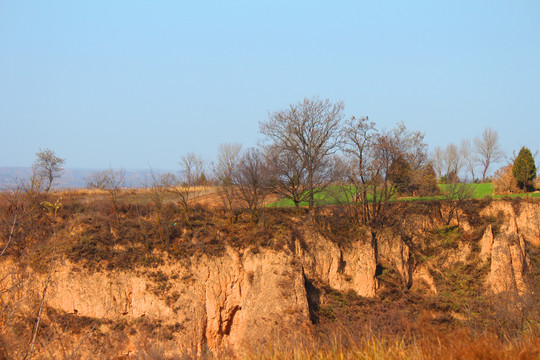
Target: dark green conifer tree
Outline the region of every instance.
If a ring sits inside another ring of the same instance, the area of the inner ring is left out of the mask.
[[[525,191],[531,190],[532,186],[532,182],[536,176],[536,168],[535,164],[534,159],[530,150],[523,146],[519,153],[514,162],[512,172],[518,183],[518,186]]]

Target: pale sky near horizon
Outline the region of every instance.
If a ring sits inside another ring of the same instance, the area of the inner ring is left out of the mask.
[[[533,152],[540,149],[540,1],[271,1],[32,1],[0,1],[0,166],[31,166],[38,148],[50,148],[66,160],[66,168],[92,168],[121,167],[131,169],[175,169],[181,156],[191,151],[213,161],[220,143],[238,142],[251,147],[261,139],[258,122],[266,120],[269,112],[280,110],[309,96],[344,102],[346,116],[368,116],[381,128],[391,128],[401,120],[410,129],[423,131],[431,148],[479,136],[488,125],[498,131],[503,149],[508,153],[527,145]]]

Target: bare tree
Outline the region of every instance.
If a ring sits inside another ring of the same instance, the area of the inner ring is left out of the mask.
[[[427,159],[426,146],[423,140],[423,134],[409,131],[400,123],[397,128],[390,131],[376,131],[375,125],[366,118],[357,119],[353,118],[346,124],[345,131],[346,145],[343,150],[348,156],[350,166],[348,176],[351,186],[352,203],[355,215],[360,223],[367,224],[375,228],[382,226],[389,217],[390,202],[398,189],[391,180],[391,171],[392,165],[398,158],[410,159],[420,171],[425,165]]]
[[[462,154],[458,146],[453,143],[449,143],[444,152],[445,169],[446,173],[447,181],[451,183],[456,182],[459,178],[459,173],[463,167],[464,161]]]
[[[110,168],[109,169],[96,171],[90,174],[87,178],[86,186],[91,189],[98,189],[108,191],[113,191],[117,192],[125,186],[125,170],[121,169],[117,170]]]
[[[459,182],[451,182],[444,187],[442,193],[443,199],[447,200],[445,203],[445,207],[441,206],[441,203],[437,203],[439,210],[439,214],[442,220],[448,225],[453,218],[456,217],[459,223],[459,213],[458,209],[463,208],[463,201],[470,199],[474,196],[475,190],[472,184],[463,183]],[[447,211],[443,211],[443,207],[445,210]]]
[[[463,139],[461,143],[460,151],[464,161],[465,166],[467,170],[471,177],[471,182],[475,182],[475,171],[477,163],[476,160],[475,151],[473,150],[471,141],[468,139]]]
[[[200,187],[197,186],[200,175],[203,173],[204,165],[204,161],[198,156],[193,153],[189,153],[182,157],[179,163],[181,169],[181,173],[175,187],[170,188],[178,197],[186,218],[186,221],[189,222],[189,210],[190,202],[195,198],[200,195]]]
[[[347,127],[345,132],[349,145],[346,150],[350,157],[350,168],[348,177],[351,185],[351,197],[353,214],[359,223],[371,226],[374,232],[385,223],[389,215],[390,201],[397,192],[397,189],[389,179],[391,165],[400,154],[399,149],[394,141],[394,134],[390,131],[377,132],[372,124],[361,118],[353,127]]]
[[[499,140],[497,131],[490,128],[486,128],[483,132],[481,138],[475,138],[474,141],[477,152],[477,159],[479,163],[482,167],[482,182],[486,181],[486,175],[490,166],[494,163],[498,162],[504,158],[504,154],[499,143]]]
[[[154,176],[152,173],[152,177],[154,181],[155,184],[156,182],[158,186],[163,189],[167,189],[173,187],[177,182],[178,181],[176,176],[172,173],[168,172],[160,174],[154,178]]]
[[[391,134],[394,145],[399,151],[401,155],[407,162],[410,166],[411,170],[415,171],[420,169],[427,164],[428,160],[427,145],[424,141],[425,135],[419,131],[409,131],[403,122],[401,122],[392,130]]]
[[[47,185],[45,190],[47,193],[50,189],[54,180],[61,177],[62,172],[64,169],[65,160],[57,156],[52,150],[49,149],[41,150],[36,153],[36,159],[33,164],[32,171],[33,169],[33,177],[42,181],[46,181]]]
[[[172,230],[173,224],[171,211],[167,211],[167,207],[165,205],[165,194],[173,188],[177,183],[177,179],[175,175],[169,172],[160,174],[155,174],[151,169],[150,172],[152,182],[150,188],[151,199],[154,205],[156,216],[156,221],[160,239],[163,243],[170,237]]]
[[[308,179],[307,172],[300,160],[296,155],[288,151],[284,151],[277,147],[268,147],[267,153],[269,168],[269,185],[272,192],[281,196],[292,200],[297,210],[302,202],[307,201],[309,196],[308,187]]]
[[[400,149],[395,141],[393,132],[384,131],[378,133],[375,137],[372,146],[370,161],[367,169],[370,181],[370,193],[372,201],[372,206],[367,207],[367,220],[370,225],[376,227],[382,226],[388,218],[389,208],[389,203],[393,196],[397,193],[397,189],[389,178],[391,166],[394,161],[400,154]]]
[[[118,200],[122,190],[125,186],[125,170],[123,169],[116,170],[111,168],[104,170],[96,171],[90,174],[87,179],[87,187],[91,189],[98,189],[107,191],[110,195],[113,203],[115,213],[118,221]]]
[[[363,223],[367,223],[367,216],[369,209],[369,202],[368,195],[372,174],[371,162],[372,148],[376,134],[375,123],[369,121],[368,117],[357,118],[353,117],[347,121],[343,132],[345,139],[343,150],[347,157],[348,171],[347,177],[351,186],[349,187],[343,187],[354,218]]]
[[[239,197],[241,201],[245,204],[251,215],[252,222],[257,223],[259,219],[261,207],[263,206],[265,197],[268,191],[268,167],[261,151],[255,148],[248,148],[240,158],[239,165],[233,176],[233,180],[238,189]]]
[[[219,145],[217,161],[214,167],[214,173],[217,179],[217,191],[223,202],[225,209],[233,214],[234,205],[237,198],[237,192],[234,183],[234,175],[237,170],[241,148],[241,144],[235,143],[228,143]]]
[[[310,210],[314,204],[314,194],[323,188],[322,184],[316,184],[316,176],[328,165],[327,161],[328,157],[336,152],[341,142],[341,121],[344,117],[343,112],[344,106],[343,102],[332,103],[327,99],[323,101],[316,98],[306,99],[297,104],[290,105],[288,109],[271,113],[268,120],[260,123],[260,131],[272,141],[274,145],[298,157],[306,171],[309,196],[308,200]]]
[[[467,156],[472,156],[470,148],[466,148],[467,144],[463,141],[461,148],[453,143],[448,144],[445,149],[437,146],[431,156],[431,163],[439,179],[446,179],[447,182],[454,182],[459,178],[459,174],[465,164],[468,167]]]
[[[445,169],[445,153],[443,149],[441,147],[437,146],[434,150],[434,151],[431,157],[431,161],[433,168],[437,175],[438,179],[440,179],[444,175],[443,172]]]

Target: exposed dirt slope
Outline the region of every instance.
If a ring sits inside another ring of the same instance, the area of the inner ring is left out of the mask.
[[[154,338],[166,356],[189,350],[201,354],[208,350],[218,354],[224,351],[239,352],[259,346],[272,339],[311,335],[325,305],[329,300],[329,291],[352,292],[363,298],[384,297],[392,273],[406,291],[433,297],[450,291],[456,269],[474,270],[484,294],[511,294],[518,297],[530,297],[536,287],[530,256],[540,244],[540,203],[496,201],[486,206],[478,205],[472,210],[459,210],[448,224],[427,211],[406,211],[392,228],[382,229],[357,228],[348,235],[317,227],[307,217],[286,221],[287,235],[271,233],[268,242],[272,246],[226,243],[214,254],[198,250],[176,259],[162,249],[149,250],[158,261],[148,266],[133,265],[120,268],[92,267],[68,254],[70,246],[63,244],[51,268],[38,269],[17,262],[16,255],[1,257],[1,289],[20,288],[15,292],[6,291],[0,296],[5,307],[16,302],[17,321],[33,323],[37,307],[46,287],[43,338],[35,350],[42,354],[69,353],[66,348],[77,349],[77,356],[85,357],[95,351],[99,338],[94,329],[98,323],[102,333],[118,340],[113,351],[119,356],[131,356],[140,351],[142,338]],[[6,343],[19,332],[27,336],[26,330],[16,327],[5,311],[2,318],[4,351],[19,355],[16,342]],[[88,236],[88,227],[63,225],[66,231],[57,234],[77,238]],[[64,323],[73,317],[90,320],[77,333]],[[179,240],[197,246],[202,240],[185,232]],[[457,307],[451,311],[456,319],[468,317],[462,308]],[[228,236],[217,230],[214,242]],[[64,330],[53,329],[63,320]],[[125,245],[116,245],[117,249],[126,250]],[[114,332],[125,329],[121,336]]]

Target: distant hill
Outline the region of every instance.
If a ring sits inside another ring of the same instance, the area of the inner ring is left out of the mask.
[[[31,168],[27,167],[0,167],[0,190],[9,189],[26,182],[30,179],[31,173]],[[86,186],[86,180],[91,173],[99,170],[96,169],[65,169],[62,174],[61,178],[53,183],[53,187],[60,188],[82,188]],[[143,170],[132,169],[128,170],[125,170],[126,179],[125,180],[127,187],[143,187],[151,183],[151,177],[150,170]],[[167,171],[174,172],[169,170],[158,170],[154,173],[162,173]]]

